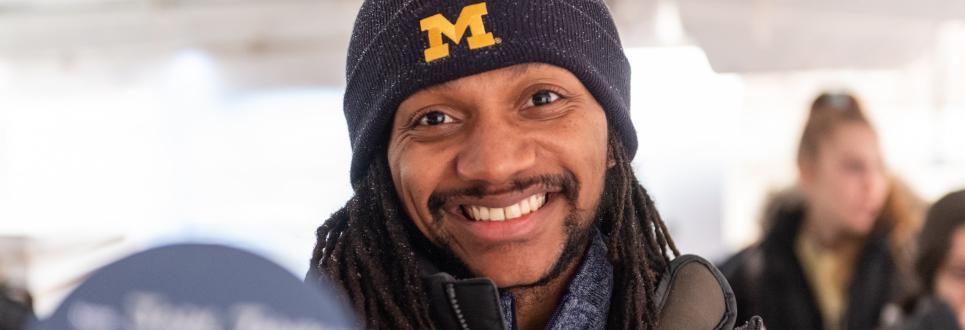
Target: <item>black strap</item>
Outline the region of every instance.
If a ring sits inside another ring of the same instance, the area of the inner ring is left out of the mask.
[[[441,329],[461,329],[465,330],[492,329],[504,329],[504,322],[499,301],[499,294],[496,285],[490,280],[486,278],[477,278],[462,280],[458,280],[446,273],[441,272],[425,277],[425,283],[428,295],[431,316],[436,326]]]

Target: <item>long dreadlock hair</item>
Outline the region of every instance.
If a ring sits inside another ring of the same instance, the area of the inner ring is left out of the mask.
[[[319,281],[322,273],[343,289],[353,308],[368,328],[433,329],[416,251],[424,246],[424,240],[403,211],[397,196],[384,153],[379,153],[370,164],[366,175],[355,189],[355,194],[344,207],[333,214],[316,232],[316,243],[308,276],[308,281]],[[605,238],[608,249],[608,258],[614,268],[614,284],[607,327],[613,329],[653,329],[656,325],[657,312],[653,297],[659,276],[679,253],[649,194],[636,178],[621,140],[612,131],[609,140],[609,157],[616,163],[606,172],[606,182],[599,209],[598,225]]]

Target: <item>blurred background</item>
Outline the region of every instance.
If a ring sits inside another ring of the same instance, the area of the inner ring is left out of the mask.
[[[0,0],[0,281],[13,292],[31,293],[38,317],[45,317],[89,272],[120,257],[152,246],[185,241],[222,243],[253,250],[280,263],[300,277],[306,272],[317,226],[350,198],[348,134],[341,109],[345,54],[359,0]],[[951,0],[609,0],[633,69],[633,116],[641,143],[635,162],[638,174],[650,189],[681,250],[719,260],[757,239],[765,196],[796,182],[794,157],[809,104],[820,91],[848,90],[859,96],[879,132],[888,167],[927,203],[965,184],[965,1]]]

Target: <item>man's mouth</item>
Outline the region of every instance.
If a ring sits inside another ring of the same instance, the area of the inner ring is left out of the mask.
[[[461,208],[466,218],[476,221],[502,221],[515,219],[536,211],[545,205],[547,197],[547,193],[543,192],[534,194],[519,201],[514,204],[503,207],[490,207],[478,205],[461,205]]]

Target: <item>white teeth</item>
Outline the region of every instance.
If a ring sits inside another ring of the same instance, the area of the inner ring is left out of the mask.
[[[517,203],[503,208],[491,208],[482,206],[464,205],[463,207],[467,215],[474,220],[479,221],[500,221],[514,219],[527,214],[534,212],[543,206],[546,198],[545,194],[537,194],[524,199]]]
[[[504,209],[502,208],[496,208],[494,209],[490,209],[490,214],[492,222],[493,221],[501,221],[505,219]]]
[[[521,212],[522,216],[531,212],[529,198],[525,198],[527,199],[524,199],[519,203]]]
[[[479,216],[474,219],[487,221],[491,219],[490,215],[489,208],[483,207],[477,207],[479,210]]]
[[[521,216],[521,211],[520,206],[519,204],[515,204],[506,208],[505,207],[506,213],[506,218],[512,219]]]

